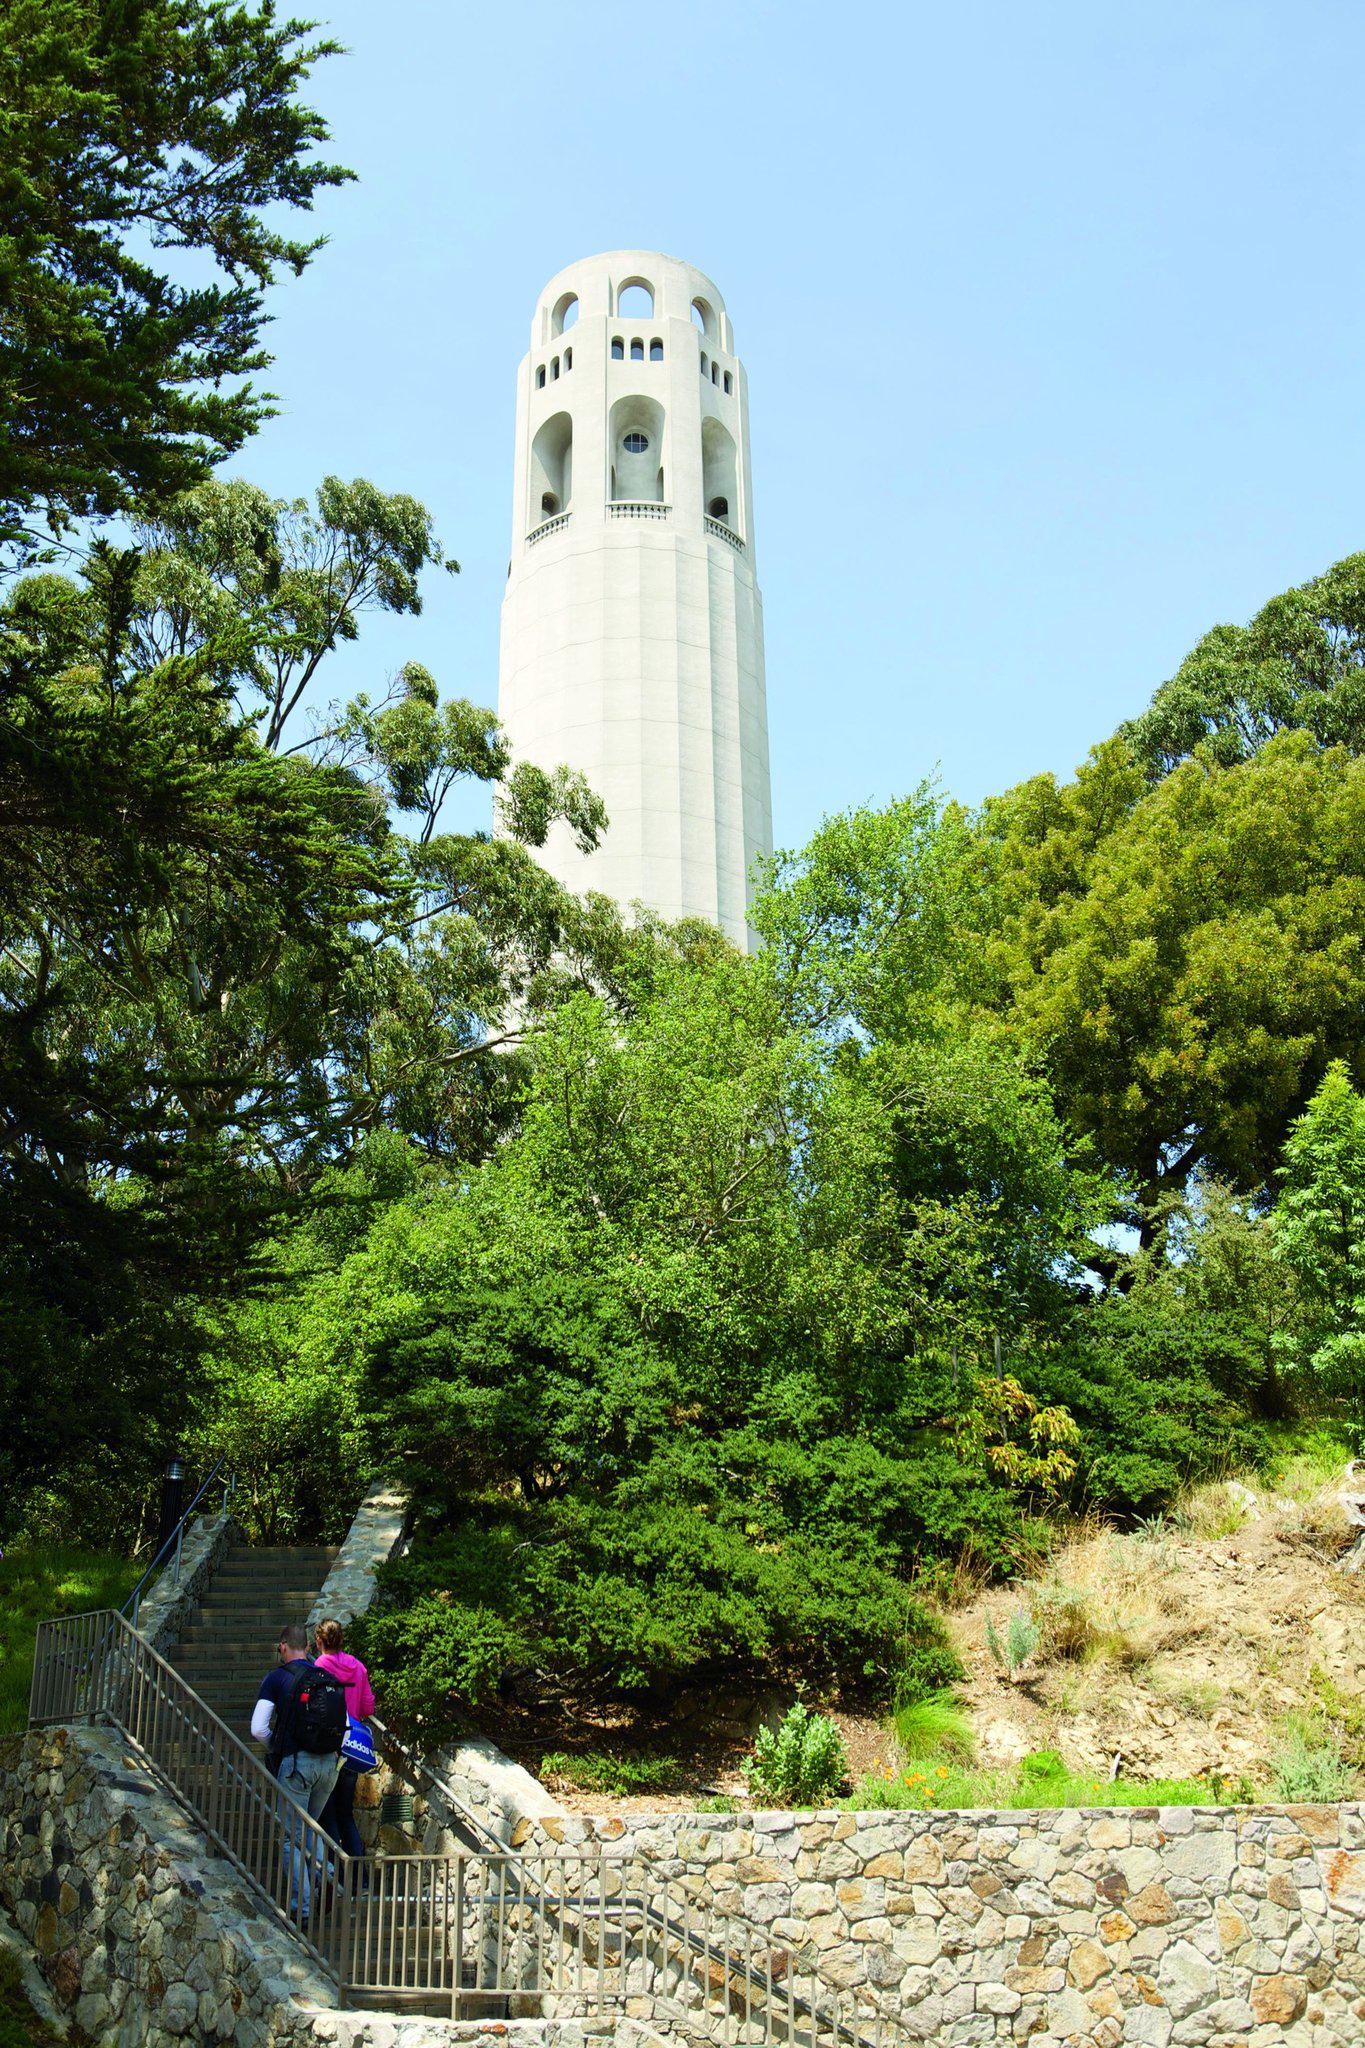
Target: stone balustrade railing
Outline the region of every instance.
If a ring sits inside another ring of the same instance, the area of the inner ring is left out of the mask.
[[[740,553],[745,552],[745,542],[738,534],[721,521],[707,514],[704,520],[705,530],[711,535],[725,541]]]

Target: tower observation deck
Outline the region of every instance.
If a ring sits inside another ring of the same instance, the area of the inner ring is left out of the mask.
[[[738,946],[753,943],[747,920],[754,859],[772,849],[761,599],[756,578],[746,378],[723,301],[711,280],[683,262],[653,252],[619,251],[576,262],[553,278],[540,295],[518,377],[511,561],[502,617],[499,712],[517,758],[579,769],[605,802],[610,824],[597,851],[584,856],[558,823],[539,858],[573,891],[599,890],[627,908],[638,902],[669,919],[693,914],[716,922]]]

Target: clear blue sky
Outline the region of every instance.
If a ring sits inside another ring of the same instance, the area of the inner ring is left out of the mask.
[[[271,382],[283,408],[235,467],[292,496],[330,470],[421,496],[465,573],[434,580],[424,618],[373,627],[341,672],[349,690],[419,657],[451,692],[495,702],[499,608],[507,556],[515,372],[540,284],[569,260],[616,245],[663,248],[709,271],[725,294],[750,380],[758,557],[764,597],[777,842],[799,844],[825,811],[900,792],[937,767],[948,790],[971,801],[1046,767],[1065,773],[1121,718],[1139,709],[1200,633],[1363,545],[1362,78],[1365,11],[1320,1],[933,6],[548,4],[460,7],[429,0],[321,0],[349,54],[319,68],[312,93],[360,182],[326,198],[319,219],[331,242],[304,279],[276,291]]]

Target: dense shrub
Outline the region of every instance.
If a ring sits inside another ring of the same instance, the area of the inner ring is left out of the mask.
[[[1031,1389],[1047,1400],[1064,1404],[1080,1427],[1075,1499],[1118,1513],[1145,1514],[1161,1509],[1186,1484],[1228,1469],[1255,1463],[1265,1453],[1269,1440],[1263,1426],[1217,1380],[1227,1354],[1225,1333],[1216,1326],[1158,1314],[1150,1306],[1113,1293],[1076,1321],[1066,1340],[1033,1354],[1020,1372]]]
[[[842,1738],[834,1721],[798,1702],[791,1707],[777,1729],[759,1728],[751,1756],[744,1768],[750,1794],[755,1803],[786,1807],[814,1806],[836,1793],[846,1776],[847,1760]]]

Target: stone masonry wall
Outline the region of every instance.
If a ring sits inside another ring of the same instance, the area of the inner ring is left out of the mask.
[[[339,1619],[345,1627],[369,1608],[376,1592],[375,1573],[399,1548],[403,1535],[407,1503],[405,1496],[380,1483],[371,1489],[359,1506],[323,1587],[307,1618],[310,1631],[326,1618]]]
[[[665,2048],[652,2028],[622,2019],[465,2022],[335,2009],[331,1987],[222,1859],[210,1855],[193,1823],[130,1758],[113,1731],[81,1727],[44,1730],[0,1743],[0,1906],[35,1952],[60,2015],[101,2048],[353,2048],[654,2048]]]
[[[178,1579],[170,1562],[163,1568],[140,1604],[137,1630],[152,1647],[163,1655],[178,1639],[182,1627],[202,1597],[223,1556],[233,1543],[243,1540],[243,1532],[228,1512],[198,1516],[191,1522],[184,1537]]]
[[[818,1951],[820,1973],[832,1982],[865,1986],[899,2021],[903,2039],[948,2048],[1026,2042],[1033,2048],[1342,2048],[1365,2043],[1365,1813],[1360,1806],[981,1813],[735,1814],[526,1821],[518,1831],[520,1847],[599,1840],[610,1853],[649,1859],[659,1874],[683,1879],[695,1899],[768,1927],[775,1943]]]
[[[0,1758],[0,1903],[34,1949],[59,2005],[87,2038],[130,2048],[168,2048],[181,2041],[239,2048],[300,2048],[312,2039],[305,2015],[333,2004],[326,1985],[287,1937],[275,1934],[262,1909],[224,1862],[207,1859],[193,1824],[129,1757],[114,1733],[86,1727],[47,1729],[7,1743]]]

